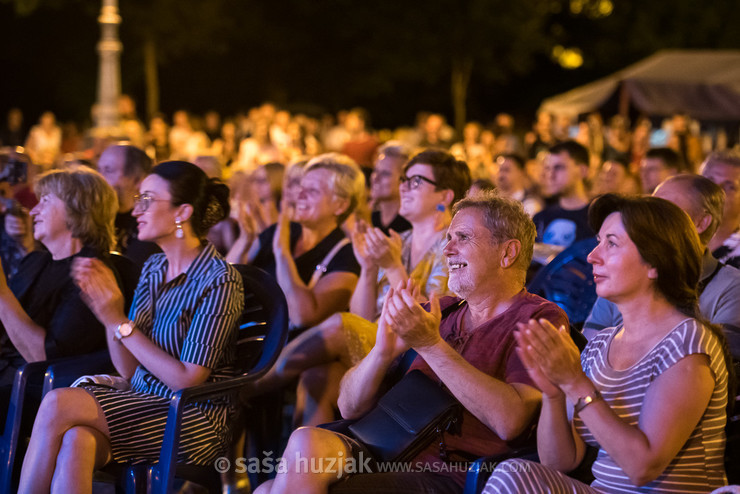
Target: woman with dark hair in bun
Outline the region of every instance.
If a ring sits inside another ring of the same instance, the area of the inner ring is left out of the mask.
[[[74,264],[73,275],[87,304],[106,329],[108,347],[115,367],[123,378],[107,385],[83,384],[79,387],[58,389],[46,396],[37,415],[30,444],[24,462],[20,486],[20,492],[44,492],[64,490],[74,485],[82,492],[91,492],[93,471],[110,461],[152,461],[157,460],[162,442],[170,396],[179,389],[232,377],[237,321],[243,309],[243,288],[240,274],[204,240],[208,229],[229,214],[228,189],[191,163],[170,161],[159,164],[141,184],[133,214],[137,219],[140,239],[155,242],[164,252],[152,256],[144,266],[129,316],[124,315],[122,295],[111,272],[97,259],[82,259]],[[178,460],[192,464],[208,465],[221,453],[227,438],[228,401],[206,401],[186,405]]]

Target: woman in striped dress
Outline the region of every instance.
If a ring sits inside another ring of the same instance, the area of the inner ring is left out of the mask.
[[[24,462],[20,486],[20,492],[76,491],[91,492],[93,471],[111,460],[140,462],[156,460],[161,446],[169,401],[172,393],[183,388],[232,376],[237,322],[243,307],[243,286],[239,273],[220,257],[213,246],[204,241],[208,228],[228,216],[228,189],[221,183],[211,180],[194,164],[183,162],[166,162],[157,166],[142,183],[133,214],[138,219],[139,239],[156,242],[164,253],[152,256],[144,266],[129,317],[124,314],[122,297],[109,270],[96,260],[86,259],[75,264],[73,274],[87,304],[106,328],[109,351],[116,369],[130,384],[122,389],[92,384],[56,390],[44,399],[36,419],[30,444]],[[206,465],[220,454],[228,437],[227,418],[231,406],[225,401],[207,401],[186,406],[182,428],[180,461]]]
[[[599,243],[589,256],[599,296],[615,302],[624,317],[622,325],[605,330],[590,342],[581,356],[567,334],[540,320],[521,327],[518,336],[519,352],[531,376],[543,392],[543,403],[538,429],[538,451],[542,465],[515,459],[499,464],[486,485],[485,493],[555,492],[566,493],[708,492],[726,483],[723,459],[728,398],[728,389],[733,390],[729,352],[722,331],[698,317],[696,287],[700,277],[702,249],[689,217],[675,205],[654,197],[629,198],[608,194],[595,200],[588,214],[592,228],[599,233]],[[595,479],[589,486],[562,474],[574,469],[582,462],[586,445],[598,447],[598,455],[592,469]]]

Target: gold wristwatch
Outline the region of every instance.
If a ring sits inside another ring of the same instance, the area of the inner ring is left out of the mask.
[[[114,335],[114,337],[120,344],[122,339],[127,337],[131,335],[135,328],[134,324],[130,321],[125,321],[117,326]]]

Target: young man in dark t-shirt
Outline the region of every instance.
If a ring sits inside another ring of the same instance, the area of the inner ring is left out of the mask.
[[[557,198],[557,202],[549,206],[534,216],[533,220],[537,229],[537,242],[567,247],[574,242],[594,235],[589,226],[587,217],[589,201],[584,180],[588,172],[589,154],[585,147],[574,141],[565,141],[550,148],[545,160],[542,188],[544,195]]]

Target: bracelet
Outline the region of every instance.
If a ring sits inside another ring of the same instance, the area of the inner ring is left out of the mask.
[[[598,389],[594,389],[592,393],[582,397],[578,398],[574,406],[574,415],[579,413],[585,408],[592,403],[597,400],[602,399],[602,396]]]

